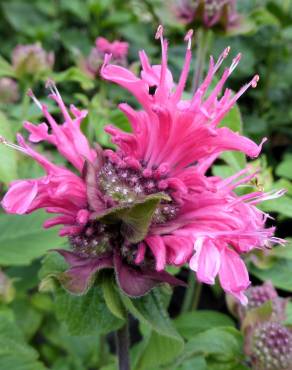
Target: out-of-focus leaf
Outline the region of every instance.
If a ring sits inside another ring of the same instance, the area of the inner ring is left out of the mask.
[[[124,307],[114,279],[114,277],[112,273],[107,274],[103,272],[102,279],[102,287],[105,301],[108,307],[112,314],[119,318],[123,320],[126,316],[125,308]]]
[[[125,296],[123,296],[124,303],[131,313],[142,323],[147,326],[149,332],[145,336],[144,342],[139,345],[140,349],[135,361],[134,370],[154,369],[152,368],[161,364],[166,364],[176,357],[183,349],[184,344],[182,339],[172,324],[170,319],[164,307],[162,298],[158,290],[156,289],[150,293],[138,299],[131,299]]]
[[[76,82],[80,83],[81,87],[86,90],[88,89],[92,89],[94,86],[94,81],[78,68],[76,67],[71,67],[66,70],[62,72],[53,74],[54,81],[58,82],[56,83],[68,82],[73,81],[71,82]]]
[[[0,57],[0,77],[15,77],[15,73],[11,65],[1,56]]]
[[[288,179],[292,180],[292,155],[291,153],[287,153],[284,157],[282,162],[276,167],[276,175],[278,175],[280,177],[288,178]]]
[[[276,259],[270,268],[265,269],[261,269],[251,264],[249,271],[258,278],[262,280],[262,281],[271,280],[274,286],[287,291],[292,292],[292,273],[291,275],[292,267],[292,260],[288,259]]]
[[[29,264],[33,259],[40,257],[48,250],[60,246],[64,243],[64,240],[58,236],[56,229],[43,229],[42,223],[49,217],[43,212],[36,212],[32,214],[23,216],[16,215],[0,214],[0,264],[13,266]]]
[[[6,184],[17,178],[17,155],[16,151],[0,143],[0,181]],[[8,121],[4,114],[0,111],[0,135],[7,139],[9,141],[14,141],[12,131]]]
[[[181,364],[185,364],[188,360],[198,356],[203,356],[208,364],[207,369],[209,369],[209,362],[217,363],[217,369],[230,369],[232,366],[239,365],[241,361],[244,357],[243,352],[243,339],[241,333],[232,327],[213,328],[200,333],[195,336],[185,345],[185,349],[181,356],[175,361],[173,365],[169,367],[172,370],[176,370]]]
[[[214,311],[202,310],[190,312],[180,315],[175,321],[175,326],[178,331],[184,338],[189,339],[193,337],[200,332],[213,328],[218,327],[234,326],[234,322],[230,317],[219,312]]]
[[[266,201],[260,204],[260,208],[266,212],[275,212],[287,217],[291,218],[292,216],[292,198],[286,195],[279,198],[271,200]]]
[[[38,354],[33,348],[26,344],[21,332],[16,324],[0,312],[0,368],[4,370],[4,369],[23,370],[44,370],[45,366],[38,361]]]

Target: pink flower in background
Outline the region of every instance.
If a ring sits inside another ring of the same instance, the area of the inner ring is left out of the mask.
[[[135,110],[125,102],[119,106],[131,123],[133,131],[129,134],[111,125],[106,128],[118,150],[91,149],[80,129],[80,123],[87,113],[71,106],[69,114],[56,88],[50,83],[52,93],[50,97],[56,101],[62,112],[65,122],[59,126],[48,112],[47,108],[33,97],[45,116],[52,132],[45,123],[36,126],[26,121],[25,126],[30,133],[30,141],[35,142],[45,140],[56,146],[60,153],[75,167],[79,174],[53,164],[34,151],[19,137],[20,150],[31,156],[43,166],[47,174],[42,178],[14,182],[1,203],[7,212],[22,214],[42,208],[58,216],[47,221],[45,227],[62,224],[61,235],[68,236],[72,250],[59,250],[71,267],[59,278],[70,291],[80,294],[88,288],[95,273],[102,268],[115,267],[117,281],[124,292],[132,296],[143,295],[159,282],[165,281],[171,284],[179,284],[178,280],[165,272],[167,265],[180,266],[188,262],[200,281],[213,285],[217,274],[224,290],[246,304],[244,292],[249,285],[248,272],[240,256],[256,248],[263,248],[281,240],[274,237],[274,228],[265,228],[265,222],[268,216],[256,207],[259,202],[280,196],[282,192],[267,194],[260,191],[240,196],[233,191],[239,186],[248,182],[257,175],[247,168],[227,179],[206,175],[207,171],[222,152],[229,150],[236,150],[254,158],[261,152],[261,146],[227,128],[218,128],[219,124],[238,99],[250,86],[255,87],[258,80],[257,75],[235,95],[228,88],[222,92],[224,84],[239,62],[240,56],[235,57],[230,67],[226,69],[212,91],[206,93],[217,71],[229,52],[228,47],[215,63],[211,57],[208,74],[201,85],[188,101],[182,98],[191,61],[191,31],[186,36],[187,47],[184,65],[178,83],[174,83],[172,75],[167,66],[167,44],[160,25],[156,37],[161,40],[162,60],[160,65],[151,65],[145,52],[140,52],[142,70],[140,78],[122,66],[109,64],[110,56],[106,55],[101,71],[102,77],[118,84],[132,93],[141,106],[141,110]],[[141,228],[141,214],[147,214],[151,222]]]
[[[19,45],[15,47],[12,53],[12,63],[13,67],[18,74],[27,74],[34,75],[41,72],[52,69],[54,62],[54,52],[46,52],[42,47],[40,43],[36,43],[29,45]]]
[[[112,42],[110,42],[106,39],[102,37],[98,37],[95,42],[96,46],[91,49],[90,53],[86,59],[80,59],[79,63],[83,69],[89,73],[90,75],[95,76],[98,72],[103,62],[105,54],[111,54],[113,59],[117,64],[126,65],[129,45],[128,43],[116,40]]]
[[[236,10],[236,0],[175,0],[174,12],[177,19],[186,24],[189,24],[193,22],[198,22],[202,23],[205,27],[210,28],[215,26],[219,24],[227,30],[236,26],[237,26],[240,21],[240,17]]]

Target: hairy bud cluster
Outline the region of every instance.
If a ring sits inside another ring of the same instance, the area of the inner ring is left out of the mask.
[[[171,191],[166,182],[161,181],[161,177],[150,174],[146,171],[134,169],[129,167],[120,167],[109,161],[107,161],[97,176],[97,180],[100,188],[103,190],[106,195],[119,204],[130,205],[148,195],[157,193],[162,191],[171,197]],[[153,221],[154,223],[158,224],[166,222],[175,218],[179,209],[178,204],[173,200],[169,201],[161,201],[154,214]]]
[[[287,328],[276,322],[267,322],[261,325],[260,325],[254,330],[252,340],[252,355],[251,355],[253,366],[256,370],[288,370],[292,368],[292,333]]]

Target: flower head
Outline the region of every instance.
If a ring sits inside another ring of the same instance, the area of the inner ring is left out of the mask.
[[[259,370],[287,370],[291,369],[292,363],[292,333],[284,326],[277,322],[269,321],[257,326],[253,332],[251,346],[251,357],[253,368]]]
[[[54,52],[46,52],[42,47],[40,43],[36,43],[29,45],[19,45],[15,47],[12,53],[12,63],[13,67],[17,74],[21,75],[23,74],[34,75],[41,72],[52,69],[54,62]]]
[[[220,25],[225,29],[229,29],[233,27],[238,25],[240,18],[236,10],[236,0],[176,0],[176,4],[174,8],[174,12],[177,18],[182,22],[186,24],[189,24],[193,22],[199,22],[203,24],[206,28],[211,28],[215,26]]]
[[[117,64],[126,65],[127,56],[128,52],[128,47],[129,47],[128,43],[116,40],[112,42],[110,42],[106,39],[102,37],[98,37],[95,42],[96,46],[92,48],[87,58],[88,59],[81,59],[80,62],[82,68],[89,74],[93,76],[97,76],[96,75],[102,66],[105,54],[111,54],[113,59]]]
[[[239,197],[233,189],[251,180],[255,175],[246,169],[227,179],[207,176],[206,172],[221,153],[227,150],[237,150],[255,158],[261,150],[261,146],[227,128],[218,128],[219,123],[249,86],[255,87],[258,80],[257,75],[235,95],[227,88],[219,99],[225,81],[238,64],[240,56],[236,57],[224,73],[212,92],[207,97],[207,91],[215,74],[228,54],[229,48],[224,51],[216,63],[211,57],[209,71],[202,84],[189,100],[182,99],[191,60],[191,31],[186,36],[187,47],[184,66],[178,84],[174,83],[172,75],[167,66],[167,44],[160,26],[155,37],[161,40],[162,60],[161,65],[151,65],[145,52],[140,52],[142,69],[140,78],[121,66],[109,64],[110,58],[107,54],[101,70],[102,77],[118,84],[131,92],[141,105],[142,109],[137,111],[124,102],[119,106],[128,118],[132,126],[132,133],[126,133],[113,126],[108,126],[106,130],[118,150],[102,150],[99,146],[92,149],[80,129],[80,123],[87,113],[71,106],[69,114],[56,88],[50,83],[52,93],[50,97],[57,102],[64,117],[64,125],[58,125],[48,111],[46,107],[33,97],[45,116],[51,128],[50,134],[46,123],[36,126],[26,121],[25,127],[30,133],[30,140],[34,142],[45,140],[55,145],[61,154],[79,171],[79,175],[52,163],[31,149],[19,135],[18,140],[22,151],[31,156],[43,166],[47,173],[43,178],[14,182],[1,203],[7,212],[23,214],[42,208],[59,215],[45,223],[45,227],[63,224],[60,234],[69,238],[72,249],[59,251],[72,267],[59,278],[67,288],[76,293],[84,292],[90,284],[95,273],[102,268],[115,267],[118,284],[128,295],[136,296],[144,294],[162,280],[176,285],[179,281],[164,271],[167,265],[180,266],[188,262],[200,281],[212,284],[218,274],[223,288],[245,304],[244,290],[249,286],[248,272],[240,255],[278,240],[273,237],[274,228],[265,228],[266,214],[256,208],[256,204],[262,200],[279,196],[281,192],[269,195],[259,191]]]

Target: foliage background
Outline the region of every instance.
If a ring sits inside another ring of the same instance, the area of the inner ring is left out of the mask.
[[[42,260],[48,249],[58,247],[64,243],[55,230],[43,231],[41,225],[45,218],[43,213],[21,217],[2,214],[0,216],[0,263],[2,270],[0,277],[0,369],[33,370],[48,368],[56,370],[81,370],[98,368],[108,370],[115,369],[113,335],[109,333],[123,323],[125,305],[132,312],[131,335],[134,346],[132,354],[135,369],[157,369],[159,365],[166,369],[186,370],[191,369],[241,370],[249,368],[243,357],[242,335],[235,327],[235,322],[227,312],[224,295],[218,286],[211,288],[204,286],[199,304],[200,311],[178,315],[184,292],[182,288],[176,289],[172,299],[168,290],[154,291],[149,297],[133,302],[113,294],[114,288],[106,283],[92,289],[84,298],[67,296],[48,276],[62,269],[62,260],[51,252]],[[55,108],[47,100],[44,84],[47,77],[53,77],[66,102],[89,108],[89,115],[83,128],[91,141],[99,141],[105,146],[111,145],[101,128],[108,122],[112,122],[124,129],[129,129],[128,123],[116,107],[116,103],[131,99],[119,89],[98,79],[93,80],[80,70],[76,62],[80,53],[87,56],[97,36],[104,36],[110,40],[123,39],[130,43],[129,58],[133,69],[139,70],[137,63],[137,51],[144,48],[155,61],[159,61],[160,47],[153,37],[158,24],[163,23],[170,43],[170,65],[176,77],[182,65],[185,45],[182,40],[186,28],[175,20],[170,2],[159,0],[130,0],[126,2],[117,0],[32,0],[25,2],[18,0],[0,0],[0,29],[1,41],[0,76],[11,76],[17,80],[21,89],[20,98],[15,104],[0,104],[0,134],[13,141],[24,120],[37,122],[42,118],[25,93],[30,86],[40,99],[47,102],[53,113]],[[243,55],[242,61],[228,83],[235,91],[257,72],[261,78],[257,89],[250,90],[239,102],[241,114],[236,107],[224,122],[234,129],[244,133],[258,142],[266,135],[269,139],[257,164],[262,168],[260,183],[267,190],[285,187],[288,193],[280,200],[267,202],[263,208],[277,218],[277,236],[292,238],[292,72],[292,1],[247,0],[238,2],[238,10],[247,17],[251,28],[247,34],[229,35],[214,31],[209,51],[216,57],[229,44],[232,48],[232,56],[240,51]],[[274,249],[269,255],[255,254],[247,257],[254,284],[266,279],[272,280],[282,296],[290,296],[292,289],[292,253],[289,247]],[[10,67],[11,53],[16,44],[29,44],[40,41],[47,51],[54,51],[56,60],[53,72],[28,78],[16,76]],[[4,195],[8,182],[20,177],[38,177],[42,172],[31,160],[1,145],[0,150],[0,172],[1,190]],[[224,177],[245,166],[245,159],[231,152],[215,164],[213,172]],[[63,161],[50,146],[38,145],[39,149],[58,162]],[[187,281],[187,273],[184,269],[178,273]],[[288,304],[288,323],[292,323]],[[167,309],[174,320],[170,321],[166,313]],[[55,299],[50,293],[55,288]],[[134,317],[140,320],[140,329]],[[38,284],[43,277],[40,290]]]

